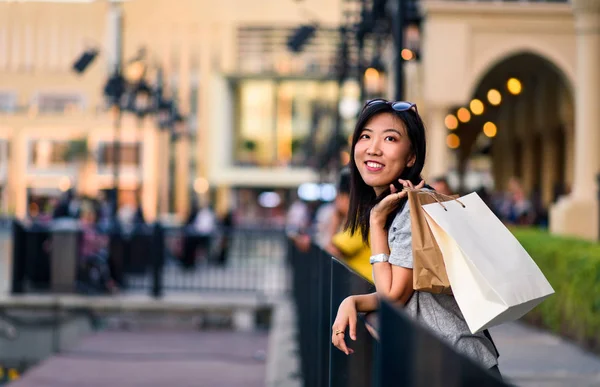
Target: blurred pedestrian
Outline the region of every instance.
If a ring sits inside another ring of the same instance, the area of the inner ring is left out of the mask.
[[[333,234],[325,250],[337,258],[342,260],[363,277],[373,283],[372,270],[369,260],[371,253],[369,246],[362,237],[360,230],[353,233],[350,230],[344,229],[343,225],[347,222],[350,205],[350,170],[346,168],[341,171],[337,188],[337,194],[335,200],[335,209],[330,226],[333,230]]]
[[[447,180],[445,177],[437,177],[439,178],[435,178],[431,184],[431,187],[437,192],[446,195],[453,195],[453,193]]]

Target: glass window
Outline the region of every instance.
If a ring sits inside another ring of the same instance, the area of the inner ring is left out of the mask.
[[[120,143],[120,161],[121,165],[136,166],[141,166],[141,143]],[[112,166],[114,162],[114,144],[110,142],[101,142],[98,147],[98,164],[101,166]]]
[[[238,85],[238,129],[235,153],[235,159],[238,164],[262,166],[307,166],[308,159],[320,153],[334,129],[338,89],[336,82],[331,80],[241,80]]]
[[[0,113],[10,113],[15,111],[17,106],[16,104],[17,102],[16,94],[14,93],[8,92],[4,92],[0,91]]]
[[[69,148],[69,141],[38,140],[31,141],[31,150],[30,154],[29,165],[34,168],[38,168],[42,169],[54,166],[64,166],[66,163],[65,157]]]
[[[45,93],[41,93],[34,99],[34,103],[37,104],[38,111],[41,113],[61,113],[80,110],[84,109],[84,104],[83,97],[78,94]]]
[[[267,80],[261,80],[259,81],[248,81],[240,83],[239,92],[239,132],[237,138],[236,160],[240,163],[246,165],[257,165],[270,164],[276,156],[276,148],[274,132],[275,118],[275,86],[273,81]]]

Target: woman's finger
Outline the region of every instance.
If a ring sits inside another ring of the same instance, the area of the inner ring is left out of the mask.
[[[348,325],[350,338],[355,341],[356,341],[356,334],[357,316],[355,315],[351,315],[349,319],[349,323]]]
[[[421,182],[415,187],[418,189],[422,189],[425,185],[425,180],[421,180]]]
[[[398,191],[396,187],[392,184],[390,184],[390,189],[391,193],[396,193]]]
[[[334,344],[336,347],[347,355],[351,354],[350,353],[350,351],[345,342],[344,338],[345,334],[343,333],[338,333],[336,340],[336,342]]]

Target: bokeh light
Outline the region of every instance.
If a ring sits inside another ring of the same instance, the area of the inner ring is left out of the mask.
[[[470,109],[472,113],[476,115],[480,115],[483,114],[484,110],[484,106],[483,102],[478,99],[473,99],[470,103]]]
[[[466,123],[470,121],[471,117],[469,110],[463,107],[457,111],[457,116],[460,121],[464,123]]]
[[[452,133],[447,136],[446,142],[448,147],[452,149],[457,149],[460,145],[460,139],[456,134]]]
[[[483,126],[483,131],[486,136],[490,138],[492,138],[496,136],[497,132],[497,126],[492,122],[486,122]]]
[[[522,89],[522,85],[520,81],[516,78],[512,77],[514,78],[510,78],[507,82],[507,88],[510,93],[514,95],[517,95],[521,93]]]
[[[450,114],[446,116],[444,122],[445,122],[445,126],[450,130],[455,130],[458,126],[458,120],[456,116],[452,114]]]
[[[490,89],[487,94],[488,101],[493,105],[496,106],[500,104],[502,100],[502,97],[499,91],[495,89]]]

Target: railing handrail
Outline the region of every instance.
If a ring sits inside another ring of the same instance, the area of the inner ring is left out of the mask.
[[[333,258],[315,245],[308,251],[299,251],[290,238],[288,251],[294,274],[294,296],[298,313],[300,355],[305,387],[334,387],[383,386],[401,385],[411,387],[432,387],[469,385],[502,387],[506,384],[429,332],[396,308],[384,302],[378,312],[379,322],[379,341],[373,340],[361,319],[357,320],[357,341],[346,340],[356,351],[348,357],[331,344],[331,328],[341,301],[349,294],[364,294],[374,290],[373,285],[341,261]],[[410,346],[399,345],[397,339],[412,341]],[[437,355],[445,358],[434,363],[431,356]],[[397,377],[398,372],[403,372],[404,378]],[[398,328],[398,320],[402,325],[402,329]],[[317,353],[324,350],[329,354]],[[322,359],[329,359],[326,365]],[[323,324],[326,319],[330,324]]]

